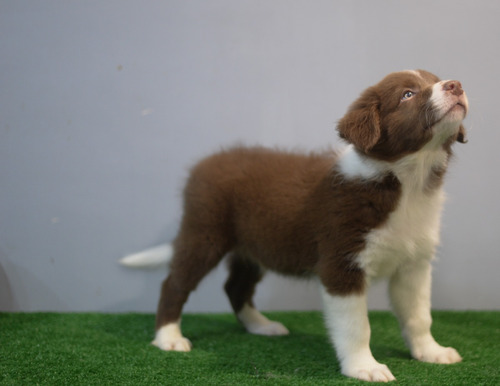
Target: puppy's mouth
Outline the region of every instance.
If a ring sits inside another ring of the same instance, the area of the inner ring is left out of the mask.
[[[464,117],[467,113],[467,105],[460,101],[459,100],[456,104],[451,107],[445,115],[446,115],[455,110],[462,110],[464,113]]]
[[[434,118],[426,118],[427,122],[426,129],[429,129],[436,125],[444,120],[463,120],[467,113],[468,108],[466,102],[459,100],[454,104],[449,107],[445,112],[440,114],[437,112],[435,112]],[[463,116],[459,116],[460,113]]]
[[[463,120],[467,114],[467,103],[461,100],[458,100],[455,104],[451,105],[436,123],[443,120],[443,119],[458,120]]]

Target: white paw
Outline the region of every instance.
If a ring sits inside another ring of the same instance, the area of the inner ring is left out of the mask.
[[[346,376],[354,378],[365,381],[374,382],[386,382],[393,381],[396,379],[386,365],[381,364],[374,360],[363,363],[353,363],[349,365],[342,365],[342,373]]]
[[[260,335],[273,336],[284,335],[288,335],[289,333],[288,329],[282,324],[278,322],[271,321],[252,306],[245,304],[241,311],[236,315],[240,321],[244,326],[249,333]]]
[[[171,351],[188,352],[191,350],[192,346],[191,342],[186,338],[180,338],[173,340],[159,340],[155,339],[152,344],[165,351]]]
[[[421,361],[425,362],[443,364],[451,364],[456,363],[462,361],[462,358],[454,348],[441,346],[436,343],[417,350],[413,354],[414,358]]]
[[[270,321],[263,324],[250,324],[245,326],[248,332],[253,334],[260,335],[273,336],[288,335],[289,333],[288,329],[284,325],[279,322]]]
[[[180,329],[177,323],[173,323],[162,327],[157,331],[155,338],[152,344],[165,351],[171,351],[188,352],[191,350],[192,346],[191,342],[186,338],[183,337],[180,331]]]

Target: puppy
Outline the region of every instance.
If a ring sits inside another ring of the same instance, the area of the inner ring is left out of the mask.
[[[440,214],[444,197],[442,185],[454,142],[466,143],[463,121],[468,109],[468,101],[460,83],[455,80],[442,81],[429,72],[419,70],[393,73],[365,91],[351,106],[337,125],[338,134],[349,143],[343,152],[303,155],[259,148],[238,148],[218,153],[203,160],[192,169],[184,191],[184,213],[180,229],[171,249],[164,246],[124,260],[125,264],[147,264],[146,259],[164,258],[171,252],[170,272],[163,284],[157,313],[155,345],[164,350],[189,351],[192,345],[181,333],[180,324],[183,305],[202,278],[228,254],[230,275],[224,287],[237,318],[250,333],[266,335],[283,335],[289,332],[281,323],[269,320],[256,309],[252,300],[255,287],[267,269],[296,277],[318,277],[321,284],[326,324],[344,375],[367,381],[390,381],[395,379],[389,369],[375,360],[369,348],[370,330],[367,314],[366,293],[369,283],[378,278],[388,278],[392,305],[412,356],[421,361],[447,364],[462,361],[455,349],[442,347],[432,338],[430,308],[431,264],[439,238]]]

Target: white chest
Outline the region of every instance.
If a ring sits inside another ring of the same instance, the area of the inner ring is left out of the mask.
[[[402,184],[402,194],[396,208],[382,226],[373,230],[367,235],[365,249],[358,255],[357,262],[365,271],[369,278],[374,278],[390,276],[393,272],[406,262],[422,259],[432,259],[439,240],[440,217],[444,198],[444,193],[441,188],[430,190],[426,188],[433,167],[445,168],[448,160],[447,154],[441,149],[435,150],[423,149],[419,153],[408,156],[392,164],[363,159],[349,147],[340,162],[341,170],[347,177],[368,179],[375,178],[380,173],[389,171],[395,174]]]
[[[391,213],[387,221],[383,226],[372,231],[366,236],[366,247],[358,258],[358,262],[370,278],[386,277],[391,275],[394,271],[407,262],[422,259],[432,260],[439,239],[440,217],[444,194],[441,190],[436,190],[431,196],[423,193],[404,192],[402,197],[395,211]]]

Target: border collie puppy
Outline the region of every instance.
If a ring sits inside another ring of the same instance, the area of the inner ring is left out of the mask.
[[[455,80],[442,81],[429,72],[419,70],[393,73],[365,91],[351,106],[337,125],[338,134],[349,144],[343,152],[305,155],[260,148],[236,148],[218,153],[203,160],[192,169],[184,191],[184,214],[178,235],[171,246],[164,246],[124,258],[123,264],[139,266],[170,258],[170,272],[163,284],[157,313],[155,345],[163,350],[190,351],[192,343],[180,333],[181,313],[184,303],[203,277],[228,254],[230,275],[224,287],[237,318],[250,333],[266,335],[283,335],[289,332],[281,323],[269,320],[256,309],[252,300],[255,287],[267,270],[298,277],[318,277],[321,284],[326,324],[344,375],[368,381],[390,381],[395,379],[388,368],[375,360],[369,348],[370,328],[367,315],[366,292],[370,282],[379,278],[388,278],[392,305],[412,356],[420,361],[448,364],[462,361],[456,350],[440,346],[431,335],[430,293],[431,289],[431,264],[439,239],[440,215],[444,197],[442,185],[454,142],[466,143],[465,130],[462,124],[468,109],[468,101],[460,82]]]

